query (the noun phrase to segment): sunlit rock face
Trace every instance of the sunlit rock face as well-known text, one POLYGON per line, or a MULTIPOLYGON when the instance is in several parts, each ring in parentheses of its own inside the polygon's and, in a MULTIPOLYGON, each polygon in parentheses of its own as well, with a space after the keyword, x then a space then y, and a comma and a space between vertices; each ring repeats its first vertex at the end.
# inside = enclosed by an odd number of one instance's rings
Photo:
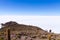
POLYGON ((46 31, 45 31, 42 29, 35 26, 28 25, 20 24, 19 24, 15 22, 12 21, 8 22, 4 24, 1 25, 3 26, 0 30, 0 39, 4 38, 2 39, 7 40, 10 38, 10 40, 41 40, 43 38, 47 40, 48 36, 46 35, 50 34, 46 31), (9 33, 8 31, 9 29, 9 33))

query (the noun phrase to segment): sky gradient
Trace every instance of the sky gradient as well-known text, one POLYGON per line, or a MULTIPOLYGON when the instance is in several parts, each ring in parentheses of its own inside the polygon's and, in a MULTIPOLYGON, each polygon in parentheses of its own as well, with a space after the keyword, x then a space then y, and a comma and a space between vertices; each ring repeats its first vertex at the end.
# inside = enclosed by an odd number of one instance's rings
POLYGON ((60 16, 60 0, 0 0, 0 15, 34 15, 47 16, 60 16))
POLYGON ((37 26, 45 30, 53 29, 51 30, 56 33, 60 33, 60 0, 0 0, 0 27, 2 22, 3 23, 10 21, 15 21, 22 24, 33 25, 37 26))

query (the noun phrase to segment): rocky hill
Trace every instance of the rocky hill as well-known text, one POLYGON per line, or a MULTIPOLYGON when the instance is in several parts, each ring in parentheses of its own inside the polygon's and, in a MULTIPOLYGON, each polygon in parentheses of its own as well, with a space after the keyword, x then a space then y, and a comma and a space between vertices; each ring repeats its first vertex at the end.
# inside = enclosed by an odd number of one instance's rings
MULTIPOLYGON (((0 25, 2 25, 2 28, 0 29, 0 38, 3 36, 4 40, 8 40, 8 35, 10 35, 11 40, 14 40, 14 38, 17 40, 18 39, 18 34, 20 38, 21 36, 28 36, 28 37, 31 37, 32 39, 38 37, 38 39, 49 39, 50 36, 49 35, 51 35, 52 38, 55 38, 56 37, 56 34, 53 33, 50 33, 42 29, 35 26, 31 26, 31 25, 18 24, 18 23, 11 21, 0 25), (10 32, 8 33, 8 30, 10 30, 10 32), (10 33, 10 34, 9 33, 10 33), (5 37, 5 38, 4 37, 5 37), (17 39, 16 38, 17 38, 17 39)), ((22 40, 23 38, 21 39, 22 40)))
POLYGON ((20 24, 16 23, 16 22, 11 21, 9 22, 8 22, 4 24, 2 24, 2 29, 1 27, 0 32, 2 30, 3 31, 7 30, 5 29, 8 28, 12 31, 20 31, 20 33, 25 33, 31 35, 37 35, 35 36, 42 34, 48 33, 48 32, 42 29, 35 26, 28 25, 20 24))

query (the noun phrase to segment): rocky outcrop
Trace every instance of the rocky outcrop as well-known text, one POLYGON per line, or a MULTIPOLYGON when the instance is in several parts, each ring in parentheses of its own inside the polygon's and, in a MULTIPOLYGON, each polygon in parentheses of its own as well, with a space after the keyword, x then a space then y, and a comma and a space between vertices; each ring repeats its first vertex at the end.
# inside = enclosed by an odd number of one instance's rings
POLYGON ((46 31, 42 29, 35 26, 28 25, 20 24, 19 24, 15 22, 11 21, 9 22, 8 22, 4 24, 2 24, 2 28, 0 30, 0 39, 3 38, 4 40, 8 40, 9 35, 11 39, 12 40, 35 40, 48 39, 48 35, 52 33, 49 33, 46 31), (8 32, 9 29, 10 32, 8 32))

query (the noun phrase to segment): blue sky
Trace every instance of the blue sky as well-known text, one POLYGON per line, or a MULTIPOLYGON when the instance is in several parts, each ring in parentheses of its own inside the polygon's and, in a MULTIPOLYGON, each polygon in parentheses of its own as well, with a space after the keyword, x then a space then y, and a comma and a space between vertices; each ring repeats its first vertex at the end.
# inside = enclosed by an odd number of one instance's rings
POLYGON ((34 15, 47 16, 60 16, 60 0, 0 0, 0 15, 34 15))
POLYGON ((45 30, 46 29, 47 30, 52 29, 52 31, 56 33, 60 33, 59 29, 60 31, 59 27, 60 29, 60 0, 0 0, 0 26, 1 28, 1 23, 4 23, 10 21, 15 21, 21 24, 34 25, 39 27, 45 30))

